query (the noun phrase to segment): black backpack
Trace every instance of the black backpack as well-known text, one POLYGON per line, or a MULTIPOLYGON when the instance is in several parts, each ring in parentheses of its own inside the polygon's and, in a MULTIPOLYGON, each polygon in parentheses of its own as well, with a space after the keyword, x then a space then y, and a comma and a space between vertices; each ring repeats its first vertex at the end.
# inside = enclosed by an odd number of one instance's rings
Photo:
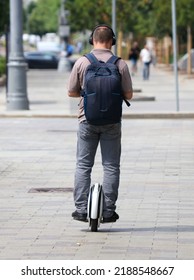
POLYGON ((86 119, 90 124, 97 125, 103 125, 117 123, 121 121, 122 111, 122 105, 124 99, 126 103, 129 107, 130 106, 129 102, 123 98, 122 92, 121 81, 121 76, 117 67, 116 63, 120 58, 114 55, 106 62, 98 61, 96 57, 91 53, 85 55, 91 64, 87 68, 85 73, 84 88, 82 92, 82 96, 84 97, 84 108, 86 119))

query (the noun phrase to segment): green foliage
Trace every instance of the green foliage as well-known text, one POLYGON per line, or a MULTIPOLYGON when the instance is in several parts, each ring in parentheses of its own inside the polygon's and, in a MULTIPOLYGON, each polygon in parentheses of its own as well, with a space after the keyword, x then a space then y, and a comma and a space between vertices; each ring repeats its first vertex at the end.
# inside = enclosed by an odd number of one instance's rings
POLYGON ((58 30, 58 16, 60 4, 61 0, 39 0, 36 5, 32 10, 31 14, 29 16, 29 28, 31 33, 42 35, 48 32, 57 32, 58 30))
POLYGON ((134 17, 133 21, 134 25, 133 27, 133 31, 137 34, 144 37, 152 34, 153 36, 154 29, 155 23, 154 25, 153 14, 153 0, 141 0, 137 1, 133 1, 132 10, 134 13, 134 17))
POLYGON ((1 76, 6 73, 6 58, 1 56, 0 57, 0 76, 1 76))
MULTIPOLYGON (((99 0, 93 1, 85 0, 79 1, 81 0, 66 0, 66 7, 70 12, 69 20, 71 27, 71 31, 82 31, 87 29, 92 30, 95 25, 104 23, 111 25, 112 21, 112 1, 108 0, 99 0)), ((133 4, 137 1, 134 0, 117 0, 116 3, 117 30, 121 30, 128 33, 134 30, 133 26, 135 21, 133 4)))
MULTIPOLYGON (((159 0, 117 0, 116 3, 117 31, 121 30, 126 34, 133 32, 136 37, 156 36, 160 38, 166 35, 171 35, 172 29, 171 0, 167 0, 163 1, 159 0)), ((112 21, 112 0, 97 0, 93 1, 89 0, 65 0, 65 9, 69 11, 68 21, 72 32, 90 30, 97 24, 104 23, 111 25, 112 21)), ((58 22, 61 0, 38 0, 35 7, 31 7, 28 12, 30 29, 31 33, 35 33, 41 35, 47 32, 58 32, 58 22)), ((193 25, 194 23, 194 0, 176 0, 177 14, 177 28, 179 35, 186 32, 185 31, 188 24, 193 25)))
POLYGON ((3 34, 4 33, 6 28, 9 24, 9 1, 7 0, 0 0, 0 34, 3 34))
POLYGON ((116 9, 117 25, 117 29, 127 33, 134 31, 134 28, 133 28, 135 21, 134 4, 134 0, 129 1, 123 0, 117 0, 116 3, 116 9))
POLYGON ((71 26, 71 30, 74 31, 82 31, 87 29, 91 29, 96 25, 102 23, 111 24, 111 4, 110 6, 111 1, 109 0, 101 0, 91 1, 85 0, 79 1, 81 0, 67 0, 65 4, 66 9, 70 10, 69 21, 71 26))
POLYGON ((166 35, 170 35, 172 32, 172 27, 171 4, 171 0, 170 1, 166 1, 157 0, 153 1, 153 16, 152 18, 154 26, 154 35, 158 37, 162 37, 166 35))
POLYGON ((187 27, 187 25, 193 25, 194 23, 194 8, 193 10, 194 4, 194 0, 181 0, 177 1, 177 22, 180 27, 187 27))
MULTIPOLYGON (((151 34, 157 37, 162 37, 166 35, 171 35, 172 31, 172 15, 171 0, 166 1, 156 0, 138 0, 135 5, 136 9, 136 13, 137 21, 135 25, 135 29, 137 33, 145 36, 151 34)), ((194 9, 193 11, 194 4, 194 0, 177 0, 176 4, 177 24, 178 36, 184 36, 186 29, 188 24, 193 25, 194 23, 194 9)))

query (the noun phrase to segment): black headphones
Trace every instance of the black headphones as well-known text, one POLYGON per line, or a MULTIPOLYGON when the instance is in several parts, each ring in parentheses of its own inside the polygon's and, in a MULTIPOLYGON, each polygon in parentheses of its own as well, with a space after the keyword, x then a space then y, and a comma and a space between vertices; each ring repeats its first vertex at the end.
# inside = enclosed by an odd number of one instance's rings
POLYGON ((105 27, 111 30, 112 34, 112 45, 115 45, 116 43, 116 37, 111 27, 105 24, 99 24, 101 25, 97 25, 93 30, 89 38, 89 42, 92 46, 93 44, 93 35, 96 29, 98 29, 100 27, 105 27))

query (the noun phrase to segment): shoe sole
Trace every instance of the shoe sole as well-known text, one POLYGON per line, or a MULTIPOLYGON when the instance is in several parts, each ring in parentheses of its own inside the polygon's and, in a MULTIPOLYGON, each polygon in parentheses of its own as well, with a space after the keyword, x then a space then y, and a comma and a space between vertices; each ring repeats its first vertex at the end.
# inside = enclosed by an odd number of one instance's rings
POLYGON ((101 221, 102 224, 109 223, 114 223, 118 220, 113 220, 115 221, 101 221))
POLYGON ((86 219, 81 219, 77 217, 73 217, 73 219, 79 221, 84 222, 88 222, 88 220, 86 219))
POLYGON ((119 219, 114 219, 116 220, 105 221, 107 220, 103 221, 102 219, 101 223, 113 223, 117 221, 119 219))

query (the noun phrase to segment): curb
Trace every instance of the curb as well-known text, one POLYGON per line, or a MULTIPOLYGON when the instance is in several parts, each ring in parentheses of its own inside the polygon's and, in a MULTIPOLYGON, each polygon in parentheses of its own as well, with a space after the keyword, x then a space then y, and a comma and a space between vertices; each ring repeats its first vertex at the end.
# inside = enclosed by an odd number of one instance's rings
POLYGON ((132 99, 131 101, 135 102, 138 101, 154 101, 157 99, 153 96, 145 96, 135 95, 132 99))
POLYGON ((193 119, 194 117, 194 113, 192 112, 157 112, 151 112, 153 113, 147 112, 142 112, 144 113, 139 113, 123 114, 123 119, 193 119))

